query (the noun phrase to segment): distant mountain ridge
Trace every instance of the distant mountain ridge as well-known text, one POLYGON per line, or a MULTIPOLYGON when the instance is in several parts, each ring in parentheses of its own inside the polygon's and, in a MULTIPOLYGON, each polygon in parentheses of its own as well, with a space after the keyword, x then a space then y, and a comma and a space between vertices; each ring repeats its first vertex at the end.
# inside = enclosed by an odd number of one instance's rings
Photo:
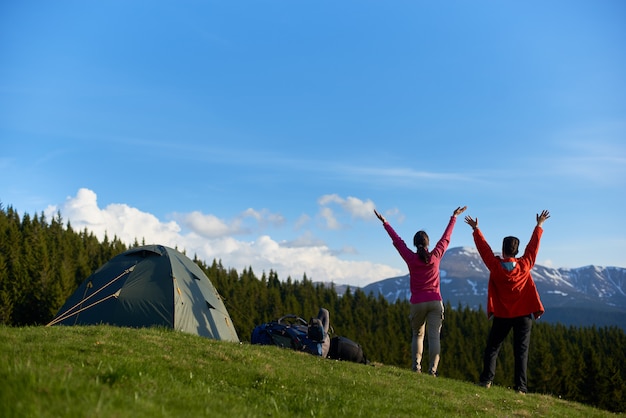
MULTIPOLYGON (((626 330, 626 268, 589 266, 571 269, 563 268, 558 269, 535 265, 532 274, 546 311, 540 320, 552 323, 577 326, 617 326, 626 330)), ((441 262, 441 289, 444 302, 450 302, 453 308, 467 306, 473 309, 486 308, 488 278, 489 274, 476 249, 471 247, 456 247, 448 249, 441 262)), ((410 299, 409 279, 408 275, 384 279, 361 288, 367 294, 382 295, 390 302, 410 299)))

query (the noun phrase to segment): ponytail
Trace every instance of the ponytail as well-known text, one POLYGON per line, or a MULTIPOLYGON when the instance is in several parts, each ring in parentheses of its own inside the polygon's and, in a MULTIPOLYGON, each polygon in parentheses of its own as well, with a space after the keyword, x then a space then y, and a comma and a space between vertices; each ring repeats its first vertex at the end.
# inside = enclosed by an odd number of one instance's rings
POLYGON ((417 253, 421 260, 427 264, 430 264, 431 255, 428 250, 429 242, 429 237, 425 231, 418 231, 414 236, 413 240, 414 244, 417 248, 417 253))
POLYGON ((417 253, 421 260, 425 262, 426 264, 430 264, 430 261, 431 255, 428 251, 424 246, 418 246, 417 249, 417 253))

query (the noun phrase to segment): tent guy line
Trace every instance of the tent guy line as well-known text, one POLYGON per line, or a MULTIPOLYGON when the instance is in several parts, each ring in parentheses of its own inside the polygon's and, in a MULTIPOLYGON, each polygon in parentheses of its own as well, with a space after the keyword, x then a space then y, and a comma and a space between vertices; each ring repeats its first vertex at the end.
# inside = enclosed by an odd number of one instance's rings
MULTIPOLYGON (((118 276, 103 286, 95 292, 89 296, 83 299, 78 303, 66 311, 62 314, 57 314, 58 316, 53 320, 45 326, 51 326, 72 316, 78 315, 79 313, 96 305, 112 297, 118 297, 120 293, 120 290, 118 290, 112 294, 104 298, 87 306, 82 308, 75 312, 73 312, 77 307, 81 306, 84 302, 93 297, 108 286, 114 282, 127 274, 131 272, 135 269, 135 265, 133 265, 118 276)), ((89 289, 91 282, 86 285, 89 289)))

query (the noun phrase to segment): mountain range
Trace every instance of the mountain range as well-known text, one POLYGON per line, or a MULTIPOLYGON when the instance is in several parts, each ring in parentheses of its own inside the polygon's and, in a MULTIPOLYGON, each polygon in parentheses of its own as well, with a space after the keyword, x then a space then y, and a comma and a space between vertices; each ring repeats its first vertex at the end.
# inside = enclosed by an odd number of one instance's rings
MULTIPOLYGON (((599 327, 616 326, 626 330, 626 268, 589 266, 577 268, 553 268, 535 265, 532 274, 545 309, 545 313, 539 320, 551 323, 560 323, 567 326, 585 327, 594 326, 599 327)), ((453 308, 464 307, 486 310, 488 278, 489 273, 476 249, 471 247, 456 247, 448 249, 440 263, 441 281, 441 291, 445 303, 449 302, 453 308)), ((369 284, 361 289, 367 294, 381 295, 391 303, 410 298, 409 278, 408 274, 404 276, 390 278, 369 284)))

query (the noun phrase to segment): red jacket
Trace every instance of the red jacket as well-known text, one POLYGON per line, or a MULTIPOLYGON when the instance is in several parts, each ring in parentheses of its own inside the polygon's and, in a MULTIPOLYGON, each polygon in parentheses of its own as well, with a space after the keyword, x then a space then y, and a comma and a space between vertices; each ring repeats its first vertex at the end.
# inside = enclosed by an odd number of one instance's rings
POLYGON ((416 253, 407 247, 406 243, 401 239, 388 222, 384 223, 384 228, 388 233, 392 240, 393 244, 403 259, 406 263, 409 270, 411 297, 410 302, 413 304, 432 301, 442 301, 440 289, 440 273, 439 268, 441 260, 449 244, 456 220, 456 216, 451 216, 450 220, 442 236, 434 248, 430 253, 431 256, 429 264, 424 263, 416 253))
POLYGON ((545 311, 534 282, 531 276, 531 270, 534 266, 543 229, 537 225, 534 230, 522 257, 518 258, 502 258, 495 255, 479 229, 474 229, 473 236, 479 253, 490 272, 488 287, 488 295, 487 312, 488 318, 492 316, 506 318, 511 318, 533 314, 535 318, 539 318, 545 311))

